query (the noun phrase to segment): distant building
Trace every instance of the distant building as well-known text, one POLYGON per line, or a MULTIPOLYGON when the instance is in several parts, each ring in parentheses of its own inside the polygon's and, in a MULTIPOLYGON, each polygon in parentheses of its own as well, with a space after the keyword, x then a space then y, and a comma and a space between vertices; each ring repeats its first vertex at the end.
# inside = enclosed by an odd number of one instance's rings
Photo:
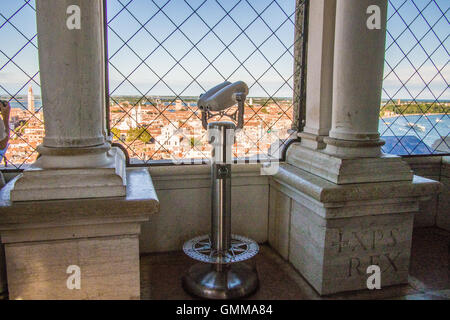
POLYGON ((27 108, 28 110, 33 112, 35 111, 34 104, 35 101, 33 91, 31 85, 28 90, 28 101, 27 108))
POLYGON ((179 99, 178 98, 175 102, 175 110, 179 111, 183 109, 183 104, 181 100, 179 99))
POLYGON ((172 125, 170 124, 165 126, 161 129, 161 135, 157 136, 156 139, 159 145, 164 146, 166 149, 172 147, 172 148, 177 147, 179 147, 181 142, 183 138, 183 136, 179 130, 172 125))
POLYGON ((136 106, 134 109, 134 118, 136 123, 132 123, 132 127, 135 128, 136 126, 136 124, 141 124, 142 122, 142 110, 140 102, 137 108, 136 106))

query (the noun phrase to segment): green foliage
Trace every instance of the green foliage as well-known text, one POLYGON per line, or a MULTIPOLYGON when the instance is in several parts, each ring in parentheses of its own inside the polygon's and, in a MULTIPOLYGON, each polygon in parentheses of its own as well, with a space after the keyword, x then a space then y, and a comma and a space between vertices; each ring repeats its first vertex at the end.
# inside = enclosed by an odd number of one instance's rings
POLYGON ((135 129, 130 129, 127 134, 127 139, 126 137, 127 142, 131 142, 137 139, 138 139, 145 143, 150 143, 152 138, 152 137, 145 128, 133 128, 135 129))
POLYGON ((202 144, 200 140, 196 139, 193 137, 191 138, 190 139, 190 146, 192 147, 196 146, 200 146, 202 144))
MULTIPOLYGON (((19 126, 12 130, 17 134, 15 135, 22 136, 24 133, 25 128, 29 126, 29 123, 24 121, 21 121, 19 124, 19 126)), ((0 120, 1 122, 1 118, 0 120)))
POLYGON ((439 103, 421 103, 417 104, 413 103, 410 104, 406 102, 406 103, 400 105, 394 104, 389 104, 384 107, 380 111, 380 116, 382 117, 389 111, 399 115, 400 114, 406 114, 404 115, 413 114, 427 114, 446 113, 450 113, 450 107, 443 105, 439 103))
POLYGON ((113 138, 118 139, 119 141, 120 137, 120 130, 117 128, 112 128, 111 131, 112 134, 113 132, 113 138))

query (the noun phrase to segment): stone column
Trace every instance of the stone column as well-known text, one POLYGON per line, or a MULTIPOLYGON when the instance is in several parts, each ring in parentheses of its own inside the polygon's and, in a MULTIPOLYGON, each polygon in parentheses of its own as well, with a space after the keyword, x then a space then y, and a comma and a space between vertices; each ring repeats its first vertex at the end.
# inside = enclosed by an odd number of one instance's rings
POLYGON ((287 153, 287 162, 297 167, 337 184, 347 184, 365 182, 398 181, 411 181, 413 175, 408 165, 398 157, 382 155, 381 148, 384 142, 379 138, 378 127, 384 61, 387 3, 383 0, 338 0, 334 1, 315 1, 311 3, 308 58, 307 109, 306 127, 300 135, 302 141, 291 146, 287 153), (372 21, 372 6, 379 8, 379 16, 374 18, 378 19, 380 29, 370 29, 367 23, 372 21))
POLYGON ((306 124, 303 130, 299 135, 302 141, 302 145, 314 149, 320 149, 324 148, 323 138, 328 135, 331 125, 332 88, 333 82, 333 63, 335 16, 336 0, 317 0, 310 2, 309 8, 309 27, 307 70, 307 75, 306 98, 306 124))
POLYGON ((90 1, 74 1, 70 0, 48 1, 42 0, 37 2, 37 25, 39 37, 39 60, 41 71, 42 98, 44 102, 45 135, 44 142, 44 147, 90 147, 104 144, 105 138, 103 134, 102 125, 104 116, 103 112, 104 70, 103 49, 104 43, 103 36, 102 1, 98 0, 90 1), (80 7, 81 28, 70 30, 66 24, 71 15, 66 13, 67 8, 76 3, 80 7))
MULTIPOLYGON (((10 299, 140 299, 139 251, 140 224, 160 208, 148 169, 144 168, 125 170, 125 155, 117 148, 112 148, 105 135, 105 98, 103 0, 37 0, 37 19, 39 38, 39 54, 45 125, 45 141, 38 149, 40 156, 30 169, 8 182, 0 191, 0 237, 5 249, 8 293, 10 299), (79 14, 81 19, 80 28, 71 29, 69 22, 79 14), (74 282, 67 282, 72 273, 74 282)), ((5 282, 0 279, 0 296, 5 282)), ((0 277, 3 271, 0 264, 0 277)))
POLYGON ((378 123, 382 84, 385 48, 387 1, 383 0, 337 0, 334 65, 332 127, 329 136, 326 140, 327 145, 326 152, 340 156, 349 157, 373 157, 380 156, 383 143, 378 132, 378 123), (379 29, 370 29, 367 25, 372 13, 368 13, 368 7, 379 8, 378 20, 380 24, 379 29))
POLYGON ((125 157, 119 149, 111 147, 105 136, 104 124, 105 120, 105 75, 103 11, 103 0, 37 0, 37 19, 40 71, 45 127, 44 143, 38 147, 39 157, 31 170, 25 172, 22 178, 17 181, 11 195, 12 201, 43 200, 92 197, 125 196, 125 157), (81 25, 76 26, 78 18, 81 25))
POLYGON ((419 201, 431 199, 439 192, 440 186, 438 182, 413 175, 408 165, 400 157, 382 154, 380 148, 382 144, 378 132, 378 122, 383 70, 386 17, 386 0, 336 0, 334 9, 331 0, 311 0, 307 79, 307 111, 305 131, 300 134, 301 142, 292 144, 287 151, 286 163, 281 164, 277 173, 272 176, 270 184, 269 243, 302 274, 309 283, 322 295, 352 290, 367 290, 367 266, 376 265, 381 269, 381 288, 391 285, 407 283, 414 214, 419 212, 419 201), (368 30, 367 21, 371 19, 373 4, 380 10, 380 29, 368 30), (333 25, 335 15, 335 36, 332 35, 333 25))

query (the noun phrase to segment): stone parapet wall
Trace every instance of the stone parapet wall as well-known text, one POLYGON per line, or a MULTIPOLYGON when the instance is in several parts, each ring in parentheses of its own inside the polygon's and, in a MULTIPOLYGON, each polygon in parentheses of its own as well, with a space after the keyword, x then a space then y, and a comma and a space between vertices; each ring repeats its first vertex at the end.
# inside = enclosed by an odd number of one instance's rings
POLYGON ((438 195, 433 196, 431 200, 423 201, 420 204, 419 214, 415 214, 414 227, 427 227, 436 226, 446 230, 450 231, 450 202, 449 198, 450 192, 450 156, 427 156, 423 157, 404 157, 403 160, 409 164, 415 175, 442 182, 442 192, 438 195))

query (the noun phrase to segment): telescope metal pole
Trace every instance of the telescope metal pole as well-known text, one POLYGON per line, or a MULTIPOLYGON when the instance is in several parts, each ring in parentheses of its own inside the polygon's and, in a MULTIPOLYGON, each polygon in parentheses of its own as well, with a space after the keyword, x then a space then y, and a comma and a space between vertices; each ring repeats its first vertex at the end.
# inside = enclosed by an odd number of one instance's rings
POLYGON ((212 194, 211 205, 211 241, 212 249, 216 251, 220 257, 225 255, 231 247, 231 155, 231 147, 234 141, 234 135, 235 125, 230 122, 222 122, 218 123, 211 123, 209 126, 211 142, 213 146, 211 170, 212 182, 211 190, 212 194))

